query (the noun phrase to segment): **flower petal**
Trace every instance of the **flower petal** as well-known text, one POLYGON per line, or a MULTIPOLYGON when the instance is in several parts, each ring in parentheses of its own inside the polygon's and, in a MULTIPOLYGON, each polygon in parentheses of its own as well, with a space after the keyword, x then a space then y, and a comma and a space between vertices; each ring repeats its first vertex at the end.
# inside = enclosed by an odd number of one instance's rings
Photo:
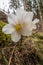
POLYGON ((33 12, 26 12, 25 16, 24 14, 24 20, 23 18, 24 22, 32 22, 33 16, 33 12))
POLYGON ((31 25, 32 30, 35 29, 36 29, 36 25, 32 23, 32 27, 31 25))
POLYGON ((4 26, 2 30, 5 34, 11 34, 14 30, 13 26, 9 24, 8 24, 4 26))
POLYGON ((27 24, 23 29, 21 34, 24 36, 30 36, 32 34, 31 25, 30 28, 27 24))
POLYGON ((21 36, 20 34, 15 31, 15 32, 12 33, 11 36, 12 41, 17 42, 20 40, 21 36))
POLYGON ((13 24, 16 25, 18 23, 17 16, 13 14, 9 14, 8 18, 8 22, 9 24, 13 24))
POLYGON ((31 25, 32 29, 36 29, 36 23, 40 22, 38 21, 40 20, 36 18, 32 23, 32 27, 31 25))
POLYGON ((33 24, 35 24, 39 22, 39 19, 36 18, 33 22, 33 24))
POLYGON ((25 30, 27 31, 23 31, 22 34, 24 36, 30 36, 32 33, 32 31, 31 31, 25 30))
POLYGON ((16 13, 19 20, 21 20, 23 22, 31 22, 33 18, 33 12, 28 11, 30 12, 28 12, 22 9, 17 9, 16 13))
POLYGON ((16 14, 19 20, 22 20, 23 17, 26 12, 25 11, 25 10, 17 8, 19 9, 16 10, 16 14))

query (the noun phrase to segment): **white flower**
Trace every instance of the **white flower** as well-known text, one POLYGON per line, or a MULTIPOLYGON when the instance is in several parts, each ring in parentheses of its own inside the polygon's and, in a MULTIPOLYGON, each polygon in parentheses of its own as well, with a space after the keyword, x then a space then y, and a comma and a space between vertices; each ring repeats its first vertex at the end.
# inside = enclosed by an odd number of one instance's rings
POLYGON ((24 10, 20 9, 17 9, 16 14, 17 15, 11 14, 9 14, 8 17, 8 24, 3 27, 2 31, 6 34, 11 34, 11 37, 12 41, 17 42, 21 39, 21 35, 26 36, 30 36, 32 34, 32 30, 35 29, 36 29, 36 25, 35 24, 40 20, 36 19, 33 21, 32 22, 33 18, 33 12, 28 11, 30 12, 28 12, 24 10))

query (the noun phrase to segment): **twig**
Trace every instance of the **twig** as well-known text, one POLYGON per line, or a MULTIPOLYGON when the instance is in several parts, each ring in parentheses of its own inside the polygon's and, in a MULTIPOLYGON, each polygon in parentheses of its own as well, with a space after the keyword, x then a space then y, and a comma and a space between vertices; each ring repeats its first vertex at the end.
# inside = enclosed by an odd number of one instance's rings
POLYGON ((7 15, 8 15, 8 13, 2 9, 0 7, 0 11, 1 11, 7 15))
POLYGON ((10 49, 16 47, 15 46, 9 47, 0 48, 4 50, 5 49, 9 48, 10 49))
POLYGON ((12 64, 11 63, 12 58, 14 51, 15 47, 14 47, 11 54, 11 57, 10 57, 8 65, 12 64))

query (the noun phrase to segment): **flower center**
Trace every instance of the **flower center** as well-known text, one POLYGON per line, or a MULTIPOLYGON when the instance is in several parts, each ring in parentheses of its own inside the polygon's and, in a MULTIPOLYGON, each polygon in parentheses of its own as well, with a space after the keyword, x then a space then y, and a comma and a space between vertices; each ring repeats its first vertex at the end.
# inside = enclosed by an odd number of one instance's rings
POLYGON ((15 27, 17 32, 20 32, 22 29, 22 25, 20 24, 16 24, 16 26, 15 27))

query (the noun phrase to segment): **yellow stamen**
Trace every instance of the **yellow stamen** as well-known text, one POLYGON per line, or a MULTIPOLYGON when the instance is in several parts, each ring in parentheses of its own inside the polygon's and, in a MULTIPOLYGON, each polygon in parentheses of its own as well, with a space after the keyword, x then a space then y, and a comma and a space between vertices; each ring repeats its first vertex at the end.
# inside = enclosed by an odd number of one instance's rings
POLYGON ((16 31, 20 32, 22 28, 22 25, 20 24, 18 24, 15 26, 16 30, 16 31))

